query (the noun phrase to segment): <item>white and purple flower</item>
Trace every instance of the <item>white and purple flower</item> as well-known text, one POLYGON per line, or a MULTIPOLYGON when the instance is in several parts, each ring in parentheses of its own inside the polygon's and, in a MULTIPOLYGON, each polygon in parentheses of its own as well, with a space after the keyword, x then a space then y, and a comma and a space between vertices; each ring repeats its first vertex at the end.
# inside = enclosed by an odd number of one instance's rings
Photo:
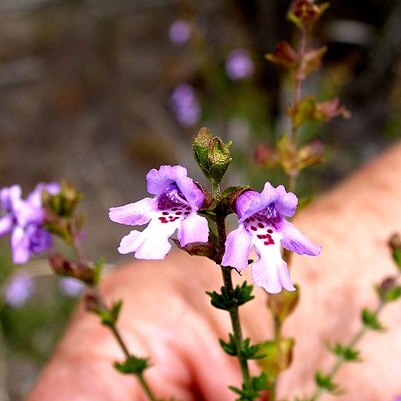
POLYGON ((51 247, 51 237, 49 233, 43 229, 45 217, 45 213, 41 203, 41 193, 44 189, 55 195, 59 190, 59 185, 55 183, 50 184, 38 184, 35 189, 26 200, 21 198, 21 186, 15 185, 0 190, 0 210, 3 214, 0 218, 0 237, 5 235, 11 233, 11 245, 13 262, 16 264, 22 264, 27 262, 32 254, 38 254, 45 251, 51 247))
POLYGON ((280 245, 293 252, 315 256, 320 253, 321 247, 315 244, 283 217, 293 217, 297 206, 298 199, 293 193, 287 192, 282 185, 274 188, 270 183, 266 183, 262 192, 248 191, 238 197, 236 204, 236 208, 239 219, 239 227, 227 236, 225 253, 222 260, 222 265, 232 267, 238 270, 244 270, 248 265, 248 259, 253 246, 259 259, 252 264, 252 277, 255 284, 263 288, 270 293, 278 293, 284 288, 289 291, 295 291, 286 263, 282 258, 280 245))
POLYGON ((124 206, 111 208, 109 215, 110 219, 115 222, 128 225, 143 225, 149 223, 146 229, 141 232, 134 230, 122 239, 118 251, 123 254, 134 252, 136 257, 140 259, 163 259, 171 248, 169 239, 177 229, 177 237, 181 246, 196 242, 207 242, 209 230, 206 218, 199 216, 197 212, 204 202, 204 195, 197 185, 187 175, 187 170, 181 166, 161 166, 159 170, 153 169, 147 174, 147 188, 149 193, 156 196, 152 198, 147 198, 124 206))

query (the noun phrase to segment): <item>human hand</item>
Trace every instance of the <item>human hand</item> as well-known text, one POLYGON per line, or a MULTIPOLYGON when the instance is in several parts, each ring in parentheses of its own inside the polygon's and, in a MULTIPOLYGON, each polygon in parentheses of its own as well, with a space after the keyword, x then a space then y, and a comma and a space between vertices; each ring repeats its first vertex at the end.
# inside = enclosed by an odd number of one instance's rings
MULTIPOLYGON (((297 218, 297 225, 311 238, 323 245, 322 255, 316 258, 294 257, 292 276, 301 287, 301 303, 284 328, 284 335, 296 337, 293 367, 283 375, 279 388, 280 397, 309 394, 313 388, 313 377, 316 369, 327 369, 333 359, 324 347, 329 342, 349 340, 359 326, 359 315, 362 307, 373 307, 375 300, 373 285, 395 272, 386 243, 392 232, 401 231, 401 189, 399 185, 401 166, 401 146, 399 145, 303 211, 297 218)), ((210 307, 205 291, 219 288, 221 284, 219 268, 205 259, 192 257, 179 253, 173 253, 164 262, 135 262, 118 269, 105 279, 102 291, 107 300, 124 299, 124 306, 118 325, 133 354, 148 356, 155 365, 144 373, 156 395, 165 399, 222 401, 234 399, 234 395, 226 388, 228 384, 239 385, 240 379, 235 360, 221 351, 217 338, 225 339, 230 328, 228 317, 222 312, 210 307)), ((133 377, 123 376, 114 370, 111 363, 124 358, 107 329, 100 326, 97 318, 80 309, 74 317, 66 334, 27 401, 68 400, 87 401, 146 400, 133 377)), ((392 400, 401 390, 398 374, 401 370, 401 310, 395 302, 384 309, 382 320, 388 330, 384 333, 368 333, 360 345, 363 364, 349 364, 343 367, 336 380, 347 391, 335 399, 345 401, 363 401, 392 400)), ((256 300, 241 308, 245 336, 250 336, 254 342, 266 340, 272 331, 265 304, 266 298, 263 290, 256 289, 256 300)), ((321 400, 331 400, 332 396, 324 395, 321 400)))

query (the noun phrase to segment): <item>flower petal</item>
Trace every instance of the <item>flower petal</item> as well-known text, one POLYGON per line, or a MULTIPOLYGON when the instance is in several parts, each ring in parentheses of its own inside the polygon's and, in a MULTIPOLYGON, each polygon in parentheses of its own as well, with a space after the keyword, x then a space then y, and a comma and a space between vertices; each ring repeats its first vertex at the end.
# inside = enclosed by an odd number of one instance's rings
POLYGON ((12 227, 13 220, 11 215, 9 214, 7 215, 6 215, 0 219, 0 236, 2 236, 9 233, 12 227))
POLYGON ((176 166, 164 165, 159 168, 159 170, 155 169, 150 170, 146 177, 147 183, 147 188, 148 192, 155 195, 159 195, 165 192, 168 187, 172 182, 176 182, 180 179, 187 176, 187 170, 181 166, 176 166))
POLYGON ((313 256, 319 255, 322 247, 309 240, 305 235, 289 222, 283 219, 280 225, 279 229, 282 235, 281 242, 282 246, 287 249, 291 251, 295 252, 301 255, 305 254, 313 256))
POLYGON ((157 202, 156 198, 145 198, 137 202, 118 207, 114 207, 109 209, 109 217, 112 221, 123 224, 128 225, 142 225, 148 223, 152 216, 152 213, 157 210, 157 202))
POLYGON ((238 199, 236 203, 237 213, 240 219, 239 221, 242 222, 247 218, 254 214, 259 212, 267 207, 274 202, 279 198, 279 194, 273 186, 267 181, 261 194, 255 191, 248 191, 241 195, 238 199))
POLYGON ((156 260, 163 259, 171 248, 171 245, 168 240, 177 228, 179 223, 179 221, 170 222, 165 224, 156 219, 150 222, 147 228, 141 232, 134 230, 124 237, 120 243, 119 252, 124 254, 132 252, 135 252, 135 257, 139 259, 156 260))
POLYGON ((293 291, 296 289, 293 285, 287 268, 287 264, 281 258, 273 258, 268 261, 264 260, 264 258, 260 258, 258 261, 254 262, 251 268, 253 281, 257 285, 265 289, 269 293, 275 294, 281 292, 282 288, 284 288, 289 291, 293 291))
POLYGON ((181 246, 184 246, 190 243, 199 242, 206 243, 208 240, 209 229, 207 220, 205 217, 197 215, 196 213, 191 213, 188 217, 181 221, 181 225, 178 227, 177 236, 181 246))
POLYGON ((11 237, 11 241, 12 255, 13 263, 18 264, 22 264, 26 263, 29 259, 30 254, 29 249, 29 238, 26 236, 23 228, 18 226, 14 228, 11 237))
POLYGON ((285 216, 292 217, 294 214, 298 203, 298 199, 295 194, 286 191, 283 185, 279 185, 276 189, 280 197, 275 201, 275 207, 277 211, 281 214, 285 216))
POLYGON ((242 224, 240 224, 238 229, 231 232, 227 237, 225 248, 225 252, 223 256, 222 262, 222 266, 230 266, 242 271, 244 269, 248 266, 248 258, 250 253, 252 249, 252 241, 251 237, 242 224))

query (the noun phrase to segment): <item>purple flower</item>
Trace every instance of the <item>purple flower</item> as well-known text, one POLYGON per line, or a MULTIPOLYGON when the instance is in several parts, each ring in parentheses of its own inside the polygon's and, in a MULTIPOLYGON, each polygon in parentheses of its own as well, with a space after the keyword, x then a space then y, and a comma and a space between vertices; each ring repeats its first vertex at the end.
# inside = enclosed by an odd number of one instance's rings
POLYGON ((253 74, 254 70, 254 65, 251 59, 248 51, 244 49, 235 49, 230 52, 227 57, 225 65, 225 69, 227 74, 230 79, 235 80, 241 80, 249 77, 253 74))
POLYGON ((197 215, 198 210, 204 202, 204 195, 195 183, 187 175, 187 170, 181 166, 161 166, 159 170, 153 169, 146 175, 148 193, 155 195, 155 198, 148 198, 120 207, 110 208, 109 218, 115 222, 128 225, 141 225, 149 223, 147 228, 141 232, 134 230, 123 238, 118 249, 120 253, 125 254, 135 252, 135 256, 140 259, 163 259, 170 249, 169 237, 177 230, 177 237, 181 246, 196 242, 208 242, 208 224, 206 218, 197 215))
POLYGON ((0 237, 5 235, 11 232, 11 244, 13 260, 14 264, 22 264, 27 262, 32 254, 38 254, 48 249, 51 244, 51 235, 43 229, 45 213, 41 205, 41 193, 44 188, 53 194, 59 192, 59 184, 51 183, 53 184, 38 184, 35 189, 26 200, 21 198, 21 188, 17 184, 0 190, 0 209, 3 215, 0 219, 0 237))
POLYGON ((175 20, 171 25, 169 29, 169 35, 171 42, 178 45, 185 44, 189 39, 191 35, 191 27, 190 23, 184 20, 175 20))
POLYGON ((80 295, 83 291, 85 287, 85 285, 80 281, 76 279, 68 277, 64 277, 66 278, 61 278, 59 282, 59 287, 61 292, 70 297, 76 297, 80 295))
POLYGON ((11 280, 5 288, 4 293, 4 298, 6 303, 12 307, 17 308, 23 306, 28 299, 33 293, 35 284, 32 276, 26 272, 18 272, 12 276, 11 280))
POLYGON ((293 252, 315 256, 320 253, 321 247, 311 241, 289 222, 285 220, 283 216, 292 217, 295 212, 298 200, 294 194, 286 191, 282 184, 275 189, 270 183, 266 183, 262 192, 248 191, 241 195, 236 202, 237 214, 239 218, 239 227, 228 235, 226 243, 226 249, 222 261, 222 266, 230 266, 243 271, 248 265, 248 259, 253 246, 259 258, 252 266, 252 276, 255 284, 262 287, 269 293, 278 293, 284 288, 289 291, 295 290, 287 268, 286 262, 282 259, 280 245, 293 252))
POLYGON ((171 106, 179 124, 186 127, 194 126, 200 120, 201 114, 201 109, 200 104, 196 95, 193 87, 187 84, 181 84, 175 88, 171 97, 171 106))

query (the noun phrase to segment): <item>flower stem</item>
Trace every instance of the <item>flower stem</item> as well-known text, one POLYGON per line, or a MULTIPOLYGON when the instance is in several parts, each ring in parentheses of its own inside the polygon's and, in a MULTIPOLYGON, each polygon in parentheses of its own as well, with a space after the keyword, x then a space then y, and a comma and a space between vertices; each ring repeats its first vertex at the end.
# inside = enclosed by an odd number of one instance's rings
MULTIPOLYGON (((118 344, 123 352, 126 358, 132 358, 133 356, 129 351, 127 346, 115 322, 111 320, 107 325, 115 339, 118 344)), ((134 373, 138 380, 143 390, 146 394, 149 400, 150 401, 157 401, 157 399, 154 395, 144 377, 142 372, 140 373, 134 373)), ((95 294, 99 303, 104 310, 109 312, 110 310, 105 303, 99 291, 98 287, 92 287, 95 294)))
MULTIPOLYGON (((233 331, 234 339, 237 351, 237 357, 240 367, 244 385, 246 389, 250 390, 251 384, 249 369, 247 359, 243 355, 243 339, 241 326, 239 316, 238 306, 237 306, 234 301, 234 305, 228 310, 230 317, 233 331)), ((232 269, 228 267, 221 267, 224 285, 230 298, 235 301, 234 295, 234 291, 231 274, 232 269)))
MULTIPOLYGON (((351 348, 355 347, 363 337, 368 330, 369 329, 364 324, 354 335, 346 346, 351 348)), ((328 373, 327 376, 331 381, 334 377, 338 371, 347 360, 339 356, 338 355, 331 368, 328 373)), ((325 391, 325 388, 318 387, 311 396, 310 401, 317 401, 320 397, 325 391)), ((383 301, 380 301, 373 313, 374 318, 378 317, 378 316, 385 304, 383 301)))
MULTIPOLYGON (((84 266, 89 268, 90 265, 85 255, 81 244, 80 239, 75 229, 71 228, 72 237, 72 241, 71 245, 80 263, 84 266)), ((127 359, 135 356, 130 353, 128 348, 117 326, 115 321, 112 320, 105 326, 108 327, 119 346, 122 351, 127 359)), ((157 399, 152 392, 148 384, 143 375, 143 372, 138 372, 134 374, 137 378, 143 390, 146 394, 149 400, 150 401, 157 401, 157 399)), ((111 312, 110 308, 108 307, 101 294, 99 288, 97 284, 87 285, 92 291, 101 309, 105 312, 111 312)))
MULTIPOLYGON (((224 286, 227 292, 229 298, 232 302, 232 306, 228 310, 232 327, 236 350, 237 359, 239 363, 243 381, 244 388, 251 393, 252 388, 250 372, 249 373, 248 361, 243 352, 243 338, 238 305, 235 298, 231 273, 233 268, 220 266, 222 274, 224 286)), ((225 224, 225 216, 216 209, 216 223, 220 247, 221 251, 223 251, 227 236, 225 224)), ((217 184, 212 181, 212 193, 215 199, 219 199, 221 193, 219 184, 217 184)), ((249 401, 253 401, 253 397, 249 396, 249 401)))

